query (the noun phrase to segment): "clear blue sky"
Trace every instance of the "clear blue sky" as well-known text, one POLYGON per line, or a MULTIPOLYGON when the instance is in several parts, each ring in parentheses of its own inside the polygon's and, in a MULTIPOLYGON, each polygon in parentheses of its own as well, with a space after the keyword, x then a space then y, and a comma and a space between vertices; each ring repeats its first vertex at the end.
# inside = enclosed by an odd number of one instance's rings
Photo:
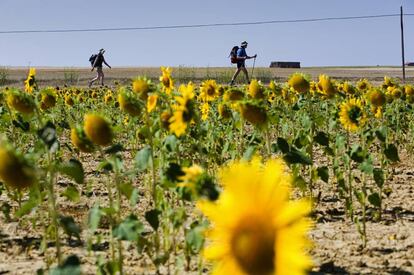
MULTIPOLYGON (((330 21, 306 23, 290 23, 266 25, 186 29, 153 30, 83 33, 0 34, 0 66, 89 66, 88 61, 89 56, 101 48, 106 48, 106 61, 113 66, 222 66, 230 66, 228 53, 232 46, 246 39, 249 43, 247 50, 248 55, 258 54, 256 66, 268 66, 271 60, 299 61, 305 66, 370 65, 401 65, 400 26, 398 17, 385 18, 344 21, 330 21)), ((414 0, 265 0, 261 1, 233 0, 156 0, 148 1, 126 0, 121 1, 107 0, 72 0, 68 1, 46 0, 39 1, 25 0, 0 0, 0 31, 23 30, 135 27, 280 20, 387 14, 399 13, 399 8, 403 4, 405 13, 414 13, 414 0)), ((406 61, 414 61, 414 15, 405 19, 406 61)))

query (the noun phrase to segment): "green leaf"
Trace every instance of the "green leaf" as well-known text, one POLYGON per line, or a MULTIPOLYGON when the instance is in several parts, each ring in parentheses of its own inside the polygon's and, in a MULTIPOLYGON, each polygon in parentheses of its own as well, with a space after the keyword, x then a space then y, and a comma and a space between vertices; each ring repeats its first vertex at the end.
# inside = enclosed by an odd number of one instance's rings
POLYGON ((322 166, 324 167, 318 167, 317 169, 317 173, 320 178, 325 182, 328 183, 329 181, 329 168, 326 166, 322 166))
POLYGON ((355 161, 355 162, 362 163, 366 157, 364 152, 361 146, 360 146, 356 144, 354 146, 353 144, 350 154, 351 159, 355 161))
POLYGON ((59 218, 59 222, 65 232, 69 237, 74 236, 79 239, 80 239, 80 235, 81 231, 80 227, 79 227, 71 216, 60 216, 59 218))
POLYGON ((135 162, 136 166, 139 171, 143 171, 145 170, 152 165, 151 152, 151 147, 147 145, 148 146, 146 146, 138 152, 135 158, 135 162))
POLYGON ((298 188, 302 191, 306 191, 307 189, 308 184, 307 183, 302 176, 295 176, 293 180, 293 186, 297 187, 298 188))
POLYGON ((159 216, 161 213, 162 212, 156 209, 152 209, 154 210, 150 210, 145 213, 145 218, 146 220, 151 226, 156 232, 159 226, 159 216))
POLYGON ((61 194, 69 200, 73 202, 78 202, 80 199, 79 190, 78 192, 77 188, 71 185, 66 188, 66 190, 61 194))
POLYGON ((368 196, 368 200, 372 205, 376 207, 380 207, 381 205, 381 199, 378 193, 373 193, 368 196))
POLYGON ((198 253, 202 248, 204 243, 204 237, 203 233, 204 231, 204 227, 200 226, 195 226, 195 227, 186 232, 186 234, 185 238, 187 245, 192 249, 190 250, 194 253, 198 253))
POLYGON ((386 134, 387 132, 385 127, 383 127, 379 128, 379 129, 375 131, 375 134, 379 141, 380 140, 382 142, 386 142, 386 134))
POLYGON ((142 139, 149 139, 151 135, 151 128, 146 125, 144 126, 139 129, 138 136, 142 139))
POLYGON ((390 160, 392 162, 396 162, 400 160, 398 155, 398 151, 397 147, 393 144, 390 144, 385 148, 384 153, 388 160, 390 160))
POLYGON ((57 170, 61 173, 68 176, 77 182, 78 184, 82 184, 84 181, 84 172, 83 168, 82 163, 75 159, 70 159, 69 162, 62 164, 58 165, 57 170))
POLYGON ((365 159, 359 166, 359 169, 365 173, 371 175, 373 172, 374 167, 373 166, 372 159, 370 158, 365 159))
POLYGON ((89 227, 93 232, 98 228, 102 214, 103 214, 99 206, 95 205, 94 207, 90 209, 88 219, 88 223, 89 227))
POLYGON ((357 199, 361 205, 364 203, 364 197, 365 197, 363 192, 356 190, 354 190, 354 193, 357 199))
POLYGON ((375 168, 373 171, 374 179, 375 182, 378 187, 381 188, 383 187, 385 181, 384 176, 383 170, 379 168, 375 168))
POLYGON ((315 136, 314 139, 314 141, 323 146, 329 146, 329 136, 324 132, 319 131, 315 136))
POLYGON ((79 258, 76 255, 72 255, 65 259, 65 260, 62 265, 52 269, 51 270, 49 274, 52 275, 80 275, 81 273, 80 262, 79 258))
POLYGON ((29 198, 27 202, 22 205, 18 211, 17 210, 15 214, 17 217, 21 217, 27 214, 28 214, 36 207, 41 203, 41 196, 38 190, 36 189, 39 187, 34 187, 30 189, 29 198))
POLYGON ((289 152, 283 157, 285 161, 289 164, 298 164, 311 165, 312 163, 311 159, 299 150, 293 148, 290 152, 289 152))
POLYGON ((175 135, 170 135, 166 137, 164 141, 164 147, 167 151, 172 152, 176 151, 177 147, 178 140, 175 135))
POLYGON ((290 147, 289 143, 284 139, 279 137, 277 139, 277 146, 280 151, 284 154, 288 153, 290 151, 290 147))
POLYGON ((251 160, 256 150, 256 146, 249 146, 246 151, 245 151, 243 155, 243 159, 249 161, 251 160))
POLYGON ((119 186, 119 190, 121 193, 122 194, 128 199, 130 199, 131 196, 134 189, 134 188, 131 183, 121 183, 119 186))
POLYGON ((143 231, 144 229, 144 225, 139 221, 135 215, 130 215, 113 229, 113 236, 121 240, 133 241, 137 241, 140 235, 143 231))
POLYGON ((115 153, 124 151, 124 149, 122 145, 118 143, 116 144, 115 144, 111 146, 104 151, 107 154, 115 154, 115 153))

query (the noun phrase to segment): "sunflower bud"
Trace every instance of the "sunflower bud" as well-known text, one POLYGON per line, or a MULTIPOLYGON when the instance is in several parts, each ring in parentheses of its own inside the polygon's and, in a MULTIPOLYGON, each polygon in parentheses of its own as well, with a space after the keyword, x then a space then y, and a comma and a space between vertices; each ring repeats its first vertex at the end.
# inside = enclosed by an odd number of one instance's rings
POLYGON ((85 133, 83 129, 76 128, 72 128, 71 131, 71 140, 74 146, 80 150, 82 152, 88 153, 93 152, 94 148, 93 147, 93 143, 87 138, 85 133))
POLYGON ((309 91, 310 87, 309 81, 307 80, 303 74, 299 73, 295 73, 290 77, 288 81, 288 85, 293 88, 296 92, 301 93, 305 93, 309 91))
POLYGON ((112 130, 109 124, 105 119, 98 115, 90 114, 86 114, 84 118, 84 130, 87 137, 95 144, 104 146, 109 145, 112 141, 113 135, 112 130))
POLYGON ((35 171, 33 167, 27 164, 23 157, 17 156, 13 150, 8 149, 4 147, 0 147, 0 179, 6 184, 11 187, 15 189, 23 189, 31 186, 36 182, 35 171))
POLYGON ((264 108, 256 105, 254 105, 251 103, 244 103, 240 105, 240 112, 243 118, 251 123, 256 126, 261 127, 265 126, 267 122, 267 114, 264 108))
POLYGON ((36 107, 32 97, 28 94, 20 91, 16 89, 11 89, 13 90, 9 90, 6 101, 7 101, 8 106, 23 114, 32 114, 34 111, 36 107))

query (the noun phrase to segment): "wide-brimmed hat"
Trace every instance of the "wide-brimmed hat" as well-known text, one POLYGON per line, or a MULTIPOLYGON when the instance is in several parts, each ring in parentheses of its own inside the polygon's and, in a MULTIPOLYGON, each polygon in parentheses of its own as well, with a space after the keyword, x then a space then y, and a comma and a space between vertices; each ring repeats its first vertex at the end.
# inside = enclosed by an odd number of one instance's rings
POLYGON ((248 45, 247 41, 243 41, 241 44, 241 46, 247 46, 248 45))

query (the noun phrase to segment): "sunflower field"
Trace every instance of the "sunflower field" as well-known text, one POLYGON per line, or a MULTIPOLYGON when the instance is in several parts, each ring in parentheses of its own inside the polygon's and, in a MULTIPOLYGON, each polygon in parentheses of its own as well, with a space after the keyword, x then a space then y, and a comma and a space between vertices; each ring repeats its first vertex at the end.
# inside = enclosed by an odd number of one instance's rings
POLYGON ((294 73, 284 82, 252 80, 248 85, 226 86, 211 78, 196 82, 175 83, 173 69, 162 67, 158 82, 140 75, 123 84, 116 82, 109 86, 90 88, 73 86, 43 87, 37 82, 35 69, 31 68, 23 87, 0 87, 0 274, 135 274, 358 274, 411 274, 414 270, 414 220, 413 187, 414 169, 411 156, 414 149, 414 86, 386 76, 375 83, 368 80, 338 81, 322 73, 317 79, 302 73, 294 73))

